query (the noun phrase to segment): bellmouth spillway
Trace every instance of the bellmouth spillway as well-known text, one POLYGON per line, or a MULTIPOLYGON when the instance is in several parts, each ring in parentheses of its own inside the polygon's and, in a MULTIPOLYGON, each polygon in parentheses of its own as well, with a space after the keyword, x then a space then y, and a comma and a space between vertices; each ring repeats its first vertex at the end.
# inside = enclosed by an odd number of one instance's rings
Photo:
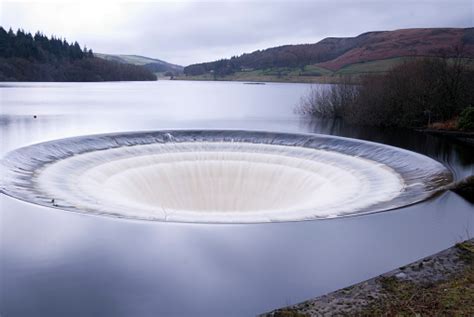
POLYGON ((37 144, 15 150, 7 154, 1 161, 3 178, 1 188, 4 193, 19 199, 45 206, 78 212, 146 220, 207 223, 246 223, 296 221, 329 218, 383 211, 400 207, 427 199, 452 182, 452 175, 443 165, 423 155, 390 146, 358 140, 324 135, 279 133, 246 131, 183 131, 134 132, 76 137, 37 144))

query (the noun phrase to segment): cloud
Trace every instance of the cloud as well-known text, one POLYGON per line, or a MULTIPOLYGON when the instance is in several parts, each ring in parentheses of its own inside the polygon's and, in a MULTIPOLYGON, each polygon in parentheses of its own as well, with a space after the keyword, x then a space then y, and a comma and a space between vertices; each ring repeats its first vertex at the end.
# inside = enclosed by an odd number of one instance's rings
POLYGON ((54 34, 84 44, 98 52, 145 55, 184 65, 197 62, 213 60, 278 45, 316 42, 327 36, 354 36, 367 31, 417 27, 473 27, 473 0, 437 1, 378 1, 372 0, 356 1, 254 1, 163 1, 127 2, 117 1, 3 2, 0 15, 2 27, 22 28, 32 32, 40 30, 47 34, 54 34))

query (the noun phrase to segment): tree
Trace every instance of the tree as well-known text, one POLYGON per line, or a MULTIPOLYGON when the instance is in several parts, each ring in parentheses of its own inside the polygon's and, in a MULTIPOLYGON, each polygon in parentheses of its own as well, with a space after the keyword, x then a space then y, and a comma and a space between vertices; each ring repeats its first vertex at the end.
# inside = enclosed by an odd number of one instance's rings
POLYGON ((0 26, 0 81, 92 81, 115 80, 156 80, 156 76, 146 69, 140 66, 119 64, 95 58, 91 49, 83 48, 76 42, 70 44, 67 40, 55 37, 48 38, 38 31, 33 35, 20 29, 15 34, 11 29, 7 32, 0 26))

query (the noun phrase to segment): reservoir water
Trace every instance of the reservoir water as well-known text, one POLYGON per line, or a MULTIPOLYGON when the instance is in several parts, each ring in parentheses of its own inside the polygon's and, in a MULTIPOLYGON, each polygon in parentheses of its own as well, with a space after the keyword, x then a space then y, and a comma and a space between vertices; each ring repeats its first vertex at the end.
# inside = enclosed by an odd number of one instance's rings
MULTIPOLYGON (((296 303, 369 278, 441 250, 474 234, 474 212, 471 204, 450 191, 420 203, 382 213, 326 220, 251 224, 165 223, 95 216, 69 212, 24 202, 2 194, 0 200, 0 316, 36 315, 139 316, 157 315, 172 316, 252 316, 278 307, 296 303)), ((410 131, 353 127, 337 122, 311 120, 295 114, 294 108, 309 86, 302 84, 284 84, 248 85, 237 82, 205 82, 159 81, 138 83, 7 83, 0 86, 0 128, 1 154, 35 143, 75 136, 103 133, 173 129, 224 129, 327 134, 385 143, 426 155, 447 166, 457 180, 474 173, 474 149, 451 140, 410 131)))

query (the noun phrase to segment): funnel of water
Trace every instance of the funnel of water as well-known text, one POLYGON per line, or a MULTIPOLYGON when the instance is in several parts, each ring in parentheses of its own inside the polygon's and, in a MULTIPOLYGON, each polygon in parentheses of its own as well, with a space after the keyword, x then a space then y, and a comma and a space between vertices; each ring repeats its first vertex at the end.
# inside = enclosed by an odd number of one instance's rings
POLYGON ((330 218, 388 210, 427 199, 452 181, 451 173, 441 164, 425 156, 385 145, 338 137, 309 134, 292 134, 245 131, 157 131, 151 132, 121 133, 70 138, 33 145, 10 152, 1 162, 4 176, 2 191, 11 196, 42 205, 77 212, 147 220, 189 222, 242 223, 308 220, 330 218))

